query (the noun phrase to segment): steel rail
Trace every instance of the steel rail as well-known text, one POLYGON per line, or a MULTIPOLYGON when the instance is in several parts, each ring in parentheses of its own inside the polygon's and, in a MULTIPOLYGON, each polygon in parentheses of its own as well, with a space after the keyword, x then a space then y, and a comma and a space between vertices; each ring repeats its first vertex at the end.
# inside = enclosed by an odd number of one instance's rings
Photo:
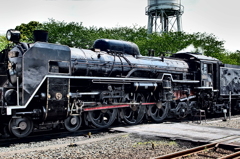
POLYGON ((156 159, 171 159, 183 156, 187 156, 198 152, 201 151, 208 149, 214 148, 217 144, 218 146, 218 143, 210 143, 212 144, 208 144, 204 145, 189 149, 173 153, 157 157, 153 158, 156 159))
MULTIPOLYGON (((173 153, 161 156, 156 157, 153 159, 176 159, 180 157, 187 157, 193 155, 191 154, 196 154, 200 152, 205 151, 216 148, 218 148, 222 147, 224 149, 219 142, 217 142, 213 143, 204 145, 189 149, 173 153)), ((227 155, 219 158, 217 159, 232 159, 240 156, 240 151, 230 154, 227 155)), ((228 140, 224 140, 220 142, 226 141, 228 140)), ((227 145, 223 144, 223 145, 228 146, 228 143, 227 145)))
POLYGON ((217 159, 232 159, 240 156, 240 151, 233 153, 220 158, 217 159))

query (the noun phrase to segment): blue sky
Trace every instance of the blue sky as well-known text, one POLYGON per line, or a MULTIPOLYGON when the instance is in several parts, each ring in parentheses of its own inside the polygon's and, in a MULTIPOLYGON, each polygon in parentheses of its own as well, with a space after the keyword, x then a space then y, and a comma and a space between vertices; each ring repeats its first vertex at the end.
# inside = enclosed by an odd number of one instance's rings
MULTIPOLYGON (((44 22, 51 18, 61 21, 70 22, 82 22, 84 26, 89 26, 104 27, 108 28, 120 26, 131 26, 135 25, 142 26, 147 26, 147 15, 145 15, 145 8, 147 5, 147 0, 22 0, 24 1, 16 0, 9 0, 1 2, 0 19, 1 23, 0 28, 0 33, 4 34, 7 30, 23 23, 27 23, 34 20, 35 21, 44 22)), ((181 2, 184 7, 184 12, 182 16, 183 31, 188 32, 186 33, 201 32, 212 33, 217 36, 219 40, 225 40, 225 48, 232 51, 240 50, 239 42, 240 34, 240 24, 239 19, 240 15, 239 8, 240 0, 182 0, 181 2)))

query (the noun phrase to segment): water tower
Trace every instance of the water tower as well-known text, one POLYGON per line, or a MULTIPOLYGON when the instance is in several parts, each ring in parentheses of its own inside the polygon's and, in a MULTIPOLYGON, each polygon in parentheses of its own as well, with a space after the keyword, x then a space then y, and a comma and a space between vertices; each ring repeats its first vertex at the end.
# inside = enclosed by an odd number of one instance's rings
POLYGON ((148 5, 146 8, 146 15, 148 15, 148 33, 157 32, 159 33, 171 31, 182 31, 182 26, 181 19, 182 13, 183 15, 184 8, 181 4, 181 0, 148 0, 148 5))

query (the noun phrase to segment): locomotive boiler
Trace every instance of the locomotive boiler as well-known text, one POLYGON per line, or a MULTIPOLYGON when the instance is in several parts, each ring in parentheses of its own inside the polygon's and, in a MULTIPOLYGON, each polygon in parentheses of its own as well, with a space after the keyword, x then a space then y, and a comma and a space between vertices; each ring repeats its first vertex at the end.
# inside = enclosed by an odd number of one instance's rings
POLYGON ((174 54, 170 57, 162 57, 142 56, 136 44, 129 42, 119 40, 105 39, 100 39, 95 41, 91 49, 68 48, 69 46, 53 44, 47 42, 47 32, 39 30, 34 32, 35 38, 35 42, 31 44, 20 42, 20 32, 13 30, 8 30, 7 35, 7 39, 13 42, 13 45, 1 51, 0 56, 0 110, 1 130, 2 134, 9 133, 17 137, 23 137, 28 136, 34 129, 52 129, 62 126, 69 131, 77 131, 83 124, 100 128, 104 128, 108 127, 115 121, 122 122, 128 124, 137 124, 145 118, 157 122, 161 122, 166 118, 183 118, 199 109, 203 109, 210 113, 222 113, 223 108, 229 108, 229 95, 230 93, 232 102, 237 108, 239 104, 238 100, 239 94, 238 86, 233 81, 240 72, 237 66, 228 65, 228 66, 223 65, 218 59, 199 54, 189 53, 180 53, 174 54))

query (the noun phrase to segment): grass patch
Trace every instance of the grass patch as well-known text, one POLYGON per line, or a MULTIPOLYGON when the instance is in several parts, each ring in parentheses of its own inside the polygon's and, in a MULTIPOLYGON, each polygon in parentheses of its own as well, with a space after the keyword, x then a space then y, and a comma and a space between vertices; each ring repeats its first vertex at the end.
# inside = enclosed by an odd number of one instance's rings
POLYGON ((174 141, 148 141, 144 142, 138 142, 133 144, 133 148, 134 147, 145 145, 150 145, 154 144, 156 146, 178 146, 178 144, 174 141))
POLYGON ((120 137, 128 137, 130 135, 128 134, 124 135, 120 137))

